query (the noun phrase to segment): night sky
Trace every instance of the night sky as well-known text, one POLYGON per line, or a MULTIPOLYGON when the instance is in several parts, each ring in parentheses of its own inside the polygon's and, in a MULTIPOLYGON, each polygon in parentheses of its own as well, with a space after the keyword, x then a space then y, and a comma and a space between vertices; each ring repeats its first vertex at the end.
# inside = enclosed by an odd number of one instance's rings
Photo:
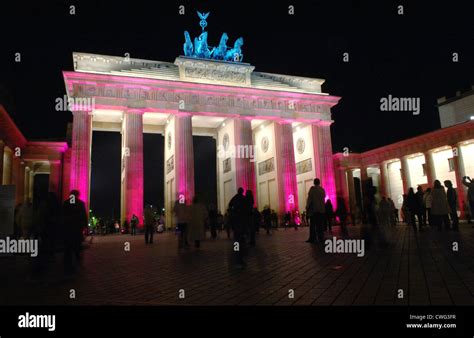
MULTIPOLYGON (((333 110, 333 149, 335 153, 347 147, 354 152, 364 151, 439 128, 436 98, 443 96, 454 96, 457 91, 466 91, 474 82, 474 22, 469 2, 446 1, 441 4, 431 2, 387 1, 292 1, 288 3, 261 2, 249 4, 233 1, 168 2, 165 6, 162 1, 146 2, 66 1, 50 1, 46 4, 24 4, 17 1, 13 8, 4 1, 0 4, 2 41, 0 51, 0 100, 28 139, 65 139, 67 122, 72 120, 71 113, 55 112, 55 99, 66 94, 61 70, 72 70, 72 51, 121 56, 129 52, 131 57, 172 62, 182 53, 183 31, 188 29, 193 37, 201 31, 196 11, 211 12, 208 19, 209 45, 217 45, 222 33, 227 31, 231 44, 239 36, 244 37, 244 61, 254 65, 257 71, 324 78, 323 91, 343 98, 333 110), (422 114, 416 116, 409 112, 380 112, 380 98, 390 95, 401 97, 420 97, 422 114), (69 15, 69 4, 76 5, 76 16, 69 15), (178 15, 178 5, 185 5, 186 15, 178 15), (397 15, 397 5, 404 5, 404 16, 397 15), (295 5, 295 15, 288 15, 288 5, 295 5), (452 52, 459 53, 459 63, 452 62, 452 52), (349 63, 343 63, 343 52, 349 52, 349 63), (21 53, 21 62, 15 63, 16 52, 21 53)), ((120 134, 96 133, 93 146, 92 205, 109 214, 119 204, 120 134), (110 168, 117 168, 117 173, 104 174, 110 168)), ((155 204, 163 203, 163 138, 159 135, 145 135, 145 202, 155 204)), ((202 157, 196 163, 196 190, 207 197, 208 202, 215 201, 215 152, 211 138, 194 138, 195 149, 202 157)))

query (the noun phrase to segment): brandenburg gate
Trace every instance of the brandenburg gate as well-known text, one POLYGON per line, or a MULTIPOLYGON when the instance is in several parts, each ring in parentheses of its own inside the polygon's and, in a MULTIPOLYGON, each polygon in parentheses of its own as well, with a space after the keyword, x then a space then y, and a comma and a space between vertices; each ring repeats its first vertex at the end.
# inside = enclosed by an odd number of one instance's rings
POLYGON ((260 210, 267 205, 278 213, 304 209, 307 193, 315 177, 320 177, 328 198, 336 204, 336 193, 330 130, 332 108, 340 98, 322 92, 321 87, 325 80, 253 71, 255 67, 244 62, 241 50, 243 38, 236 39, 234 47, 227 47, 227 34, 223 33, 219 46, 212 49, 207 46, 207 33, 204 28, 202 33, 192 44, 189 34, 185 32, 184 56, 177 57, 173 63, 103 55, 73 53, 74 71, 63 71, 68 98, 74 102, 71 152, 65 167, 70 167, 69 181, 64 180, 69 189, 78 189, 84 202, 89 203, 92 131, 120 132, 122 137, 121 198, 121 221, 129 220, 135 213, 143 223, 144 196, 143 149, 143 133, 159 133, 165 137, 164 162, 165 207, 167 225, 173 222, 172 207, 179 198, 190 204, 194 194, 193 134, 216 138, 218 209, 224 213, 229 201, 239 187, 252 190, 256 196, 256 204, 260 210), (93 102, 89 106, 80 102, 93 102))

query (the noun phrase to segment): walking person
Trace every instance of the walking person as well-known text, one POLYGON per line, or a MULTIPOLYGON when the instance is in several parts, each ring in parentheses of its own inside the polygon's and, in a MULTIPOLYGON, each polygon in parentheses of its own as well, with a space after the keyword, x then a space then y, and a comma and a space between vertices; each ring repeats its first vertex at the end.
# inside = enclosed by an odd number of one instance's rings
POLYGON ((248 219, 248 215, 246 215, 247 205, 247 200, 243 194, 244 190, 240 187, 237 194, 233 197, 229 203, 229 210, 230 218, 234 234, 234 241, 233 246, 237 261, 237 264, 242 267, 246 267, 246 263, 244 260, 244 254, 245 234, 247 231, 247 226, 246 222, 248 219))
POLYGON ((193 199, 193 203, 190 207, 190 216, 188 234, 188 240, 194 242, 194 246, 198 249, 201 245, 201 241, 205 239, 205 233, 206 229, 205 227, 208 214, 206 207, 200 201, 199 197, 196 194, 193 199))
POLYGON ((314 243, 317 239, 320 243, 324 243, 324 230, 325 210, 326 212, 325 206, 324 199, 326 195, 325 191, 320 185, 320 179, 315 177, 314 181, 314 185, 309 189, 308 196, 306 206, 306 212, 310 219, 310 231, 308 240, 305 242, 314 243))
POLYGON ((449 207, 445 190, 440 181, 435 179, 431 194, 432 196, 432 202, 431 211, 433 223, 437 227, 440 232, 442 229, 442 225, 444 224, 446 230, 450 230, 450 224, 448 215, 449 213, 449 207))
POLYGON ((467 193, 468 206, 470 210, 470 215, 472 218, 474 211, 474 180, 473 180, 468 176, 464 176, 462 181, 463 185, 467 187, 468 188, 467 193))
POLYGON ((144 211, 144 220, 145 240, 145 244, 152 244, 153 242, 153 238, 155 230, 155 213, 152 205, 147 205, 144 211))
POLYGON ((131 235, 134 236, 136 235, 136 229, 138 225, 139 221, 138 217, 134 214, 133 214, 130 222, 131 228, 131 235))
POLYGON ((449 207, 450 211, 450 215, 452 224, 452 228, 455 232, 459 230, 459 221, 457 213, 458 206, 457 195, 456 191, 453 187, 453 183, 449 180, 445 180, 444 185, 447 189, 446 194, 449 207))
POLYGON ((431 188, 427 188, 427 189, 425 192, 423 197, 424 209, 426 213, 425 218, 425 222, 427 222, 430 226, 431 228, 432 224, 431 209, 432 205, 432 201, 431 188))
POLYGON ((187 225, 189 216, 188 213, 188 207, 185 200, 179 200, 179 199, 175 201, 173 211, 175 215, 179 232, 179 247, 188 247, 189 245, 187 237, 187 225))
POLYGON ((346 225, 347 220, 347 216, 348 212, 346 207, 344 198, 342 197, 338 197, 337 200, 336 216, 338 217, 340 224, 341 233, 344 235, 348 235, 347 224, 346 225))
POLYGON ((418 219, 419 227, 420 231, 426 223, 425 215, 426 213, 424 207, 424 195, 423 188, 420 186, 417 187, 417 192, 415 193, 417 205, 416 203, 416 210, 415 212, 418 219))
POLYGON ((418 214, 418 209, 419 209, 417 197, 414 192, 414 188, 409 188, 408 194, 407 195, 406 206, 408 210, 409 214, 407 218, 407 220, 408 224, 412 226, 415 232, 417 231, 416 220, 415 216, 418 214))
POLYGON ((249 240, 249 245, 253 246, 255 245, 256 227, 255 221, 254 206, 254 200, 253 193, 251 190, 247 190, 245 196, 245 212, 247 219, 248 228, 249 240))
POLYGON ((328 198, 325 204, 325 212, 326 226, 328 231, 332 233, 332 227, 334 220, 334 211, 332 203, 330 199, 328 198))
POLYGON ((264 208, 264 209, 262 212, 263 221, 265 230, 267 235, 270 235, 271 225, 271 211, 268 205, 267 204, 264 208))
POLYGON ((86 227, 87 229, 88 222, 86 210, 84 202, 79 199, 80 194, 78 190, 72 190, 68 199, 64 201, 62 209, 62 215, 61 220, 63 229, 64 241, 64 270, 67 275, 73 272, 73 258, 74 256, 77 262, 80 260, 80 255, 81 245, 83 238, 83 232, 86 227))
POLYGON ((211 238, 214 239, 218 238, 217 237, 217 222, 218 214, 216 208, 214 204, 210 204, 209 207, 208 216, 209 226, 211 234, 211 238))

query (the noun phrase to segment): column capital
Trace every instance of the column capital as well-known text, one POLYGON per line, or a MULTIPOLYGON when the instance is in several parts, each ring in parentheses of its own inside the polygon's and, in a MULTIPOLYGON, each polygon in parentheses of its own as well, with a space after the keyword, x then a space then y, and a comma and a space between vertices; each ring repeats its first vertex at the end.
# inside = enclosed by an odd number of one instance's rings
POLYGON ((318 126, 329 126, 335 121, 331 120, 320 120, 314 123, 312 123, 318 126))
POLYGON ((124 113, 129 114, 136 114, 143 115, 145 113, 145 109, 141 108, 126 108, 128 109, 124 110, 124 113))

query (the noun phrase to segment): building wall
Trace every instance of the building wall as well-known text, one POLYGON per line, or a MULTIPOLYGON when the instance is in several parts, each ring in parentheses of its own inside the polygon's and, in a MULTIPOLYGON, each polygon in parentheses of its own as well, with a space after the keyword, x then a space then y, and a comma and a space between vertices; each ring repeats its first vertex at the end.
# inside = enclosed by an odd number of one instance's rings
POLYGON ((443 128, 447 127, 470 120, 470 116, 474 116, 474 94, 464 97, 452 102, 444 104, 438 107, 439 111, 440 121, 442 129, 443 128))
POLYGON ((465 172, 466 176, 468 176, 474 179, 474 143, 469 143, 471 144, 461 146, 461 152, 463 159, 465 172))

